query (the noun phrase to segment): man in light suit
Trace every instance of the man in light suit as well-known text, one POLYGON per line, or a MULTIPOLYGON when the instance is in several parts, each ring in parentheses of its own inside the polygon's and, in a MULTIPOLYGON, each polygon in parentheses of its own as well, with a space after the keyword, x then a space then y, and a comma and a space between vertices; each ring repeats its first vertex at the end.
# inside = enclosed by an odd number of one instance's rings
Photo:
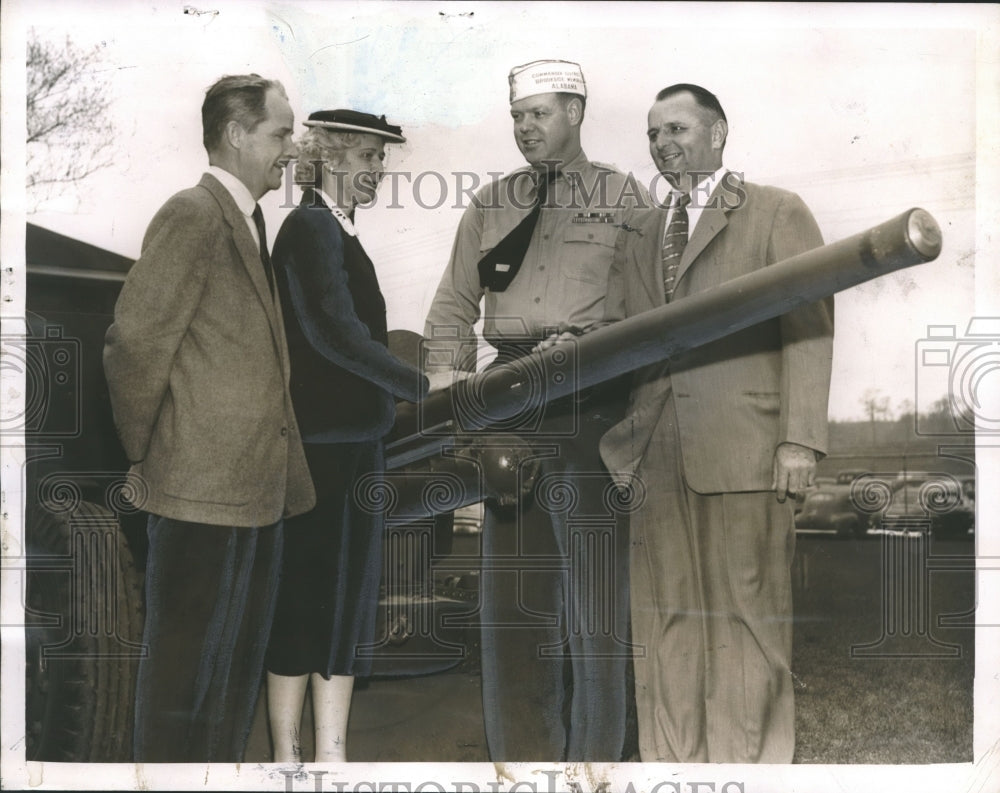
POLYGON ((106 339, 104 361, 117 428, 132 466, 136 505, 149 512, 144 643, 147 654, 139 664, 133 750, 137 762, 241 762, 251 724, 274 607, 284 518, 312 508, 315 498, 289 394, 289 363, 280 305, 275 296, 263 220, 256 200, 281 184, 284 166, 295 154, 292 112, 281 83, 248 75, 224 77, 208 89, 202 108, 203 139, 211 165, 197 186, 174 195, 155 215, 145 235, 142 252, 124 283, 106 339))
MULTIPOLYGON (((602 437, 601 455, 620 485, 630 481, 646 498, 631 518, 631 599, 640 753, 643 761, 696 762, 791 762, 794 749, 790 568, 794 547, 792 496, 813 483, 816 460, 825 452, 833 325, 832 298, 790 312, 636 373, 627 418, 602 437)), ((818 228, 806 205, 793 193, 745 182, 721 165, 728 127, 717 97, 699 86, 680 84, 662 90, 649 112, 648 137, 653 161, 674 189, 669 208, 650 210, 619 241, 609 279, 607 319, 618 320, 701 291, 823 244, 818 228)))

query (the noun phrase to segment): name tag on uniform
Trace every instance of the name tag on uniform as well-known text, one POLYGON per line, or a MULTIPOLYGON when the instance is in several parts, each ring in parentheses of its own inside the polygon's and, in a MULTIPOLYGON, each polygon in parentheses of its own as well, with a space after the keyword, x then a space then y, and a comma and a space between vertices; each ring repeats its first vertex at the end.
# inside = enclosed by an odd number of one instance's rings
POLYGON ((497 263, 496 262, 495 269, 496 272, 507 272, 511 269, 511 264, 497 263))
POLYGON ((615 214, 611 212, 579 212, 572 219, 572 223, 578 223, 582 224, 593 223, 606 223, 610 224, 615 222, 615 214))

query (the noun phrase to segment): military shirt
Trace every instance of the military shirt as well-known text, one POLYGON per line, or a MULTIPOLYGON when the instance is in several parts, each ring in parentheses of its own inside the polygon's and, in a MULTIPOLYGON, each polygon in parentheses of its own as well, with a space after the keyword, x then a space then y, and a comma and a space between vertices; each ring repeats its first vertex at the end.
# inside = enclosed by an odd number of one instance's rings
POLYGON ((603 321, 609 269, 613 258, 617 236, 632 220, 636 206, 648 201, 648 195, 635 179, 610 167, 589 161, 583 152, 562 167, 550 187, 520 269, 505 291, 495 292, 480 285, 478 262, 529 214, 536 199, 536 176, 530 167, 521 168, 481 189, 461 219, 449 262, 433 300, 425 326, 426 348, 436 351, 426 359, 431 368, 447 365, 457 368, 474 369, 473 361, 459 363, 459 350, 463 342, 466 355, 475 341, 473 327, 483 313, 483 337, 496 347, 509 339, 540 339, 567 329, 585 330, 603 321))

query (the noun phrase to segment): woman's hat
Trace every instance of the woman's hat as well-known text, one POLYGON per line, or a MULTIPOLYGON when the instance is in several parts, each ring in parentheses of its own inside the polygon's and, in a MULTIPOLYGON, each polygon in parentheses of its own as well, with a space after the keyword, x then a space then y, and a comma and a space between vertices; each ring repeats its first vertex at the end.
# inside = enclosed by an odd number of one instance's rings
POLYGON ((359 132, 378 135, 390 141, 399 142, 406 142, 402 134, 401 127, 387 123, 385 116, 379 116, 347 109, 338 109, 334 110, 324 110, 313 112, 303 124, 308 127, 318 127, 333 130, 359 132))

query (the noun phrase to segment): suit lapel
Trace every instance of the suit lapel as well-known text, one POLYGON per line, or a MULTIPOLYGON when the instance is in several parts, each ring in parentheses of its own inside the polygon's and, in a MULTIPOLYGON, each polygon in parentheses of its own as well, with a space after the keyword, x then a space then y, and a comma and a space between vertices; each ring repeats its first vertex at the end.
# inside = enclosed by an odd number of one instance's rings
POLYGON ((681 257, 677 272, 676 283, 679 283, 683 276, 698 256, 707 246, 728 224, 727 210, 720 207, 709 206, 702 211, 697 224, 681 257))
POLYGON ((219 204, 224 218, 231 228, 234 243, 249 277, 254 286, 269 322, 276 347, 284 361, 284 356, 282 340, 283 332, 282 319, 277 299, 272 296, 263 267, 259 249, 249 229, 245 217, 226 188, 212 174, 204 174, 199 184, 210 192, 219 204))
POLYGON ((663 265, 662 260, 662 242, 665 230, 666 210, 658 210, 649 213, 645 222, 640 225, 641 240, 633 249, 634 265, 649 296, 653 307, 665 304, 663 265), (647 266, 651 262, 653 266, 647 266))

